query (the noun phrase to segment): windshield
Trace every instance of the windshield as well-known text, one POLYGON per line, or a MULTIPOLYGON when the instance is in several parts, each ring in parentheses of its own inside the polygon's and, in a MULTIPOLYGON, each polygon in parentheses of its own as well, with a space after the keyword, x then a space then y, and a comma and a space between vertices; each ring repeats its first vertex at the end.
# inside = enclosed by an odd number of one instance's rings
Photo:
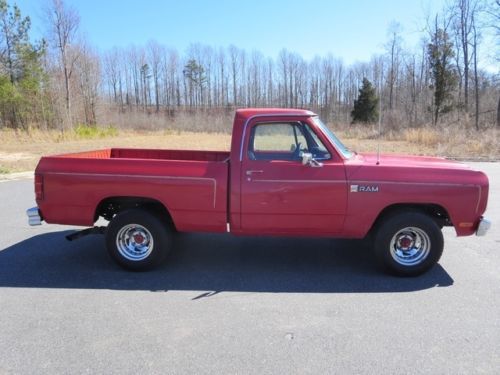
POLYGON ((313 119, 314 123, 318 126, 327 137, 329 140, 336 148, 345 158, 350 158, 355 154, 347 148, 334 134, 318 117, 314 117, 313 119))

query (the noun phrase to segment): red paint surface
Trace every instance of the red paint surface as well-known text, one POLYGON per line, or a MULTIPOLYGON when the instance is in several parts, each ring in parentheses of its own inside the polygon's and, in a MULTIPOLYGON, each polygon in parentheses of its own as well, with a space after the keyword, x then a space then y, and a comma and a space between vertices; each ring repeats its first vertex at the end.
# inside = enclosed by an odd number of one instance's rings
POLYGON ((305 110, 277 109, 239 109, 235 116, 231 152, 133 149, 110 149, 47 157, 41 159, 36 170, 37 203, 46 222, 87 226, 93 225, 97 206, 102 200, 112 197, 140 197, 154 199, 162 203, 171 215, 178 231, 201 231, 224 232, 229 215, 232 232, 238 234, 273 234, 361 238, 365 236, 381 212, 389 206, 396 204, 434 204, 443 207, 448 213, 459 236, 473 234, 486 207, 488 194, 488 180, 485 175, 462 164, 440 158, 382 154, 379 165, 375 154, 361 154, 345 160, 311 120, 313 113, 305 110), (308 124, 328 148, 332 156, 321 168, 312 168, 295 161, 274 161, 250 160, 245 153, 251 128, 260 122, 270 121, 293 122, 300 121, 308 124), (351 185, 378 187, 378 192, 351 192, 351 185), (245 172, 249 170, 263 171, 249 177, 245 172), (472 222, 474 227, 460 227, 462 222, 472 222))

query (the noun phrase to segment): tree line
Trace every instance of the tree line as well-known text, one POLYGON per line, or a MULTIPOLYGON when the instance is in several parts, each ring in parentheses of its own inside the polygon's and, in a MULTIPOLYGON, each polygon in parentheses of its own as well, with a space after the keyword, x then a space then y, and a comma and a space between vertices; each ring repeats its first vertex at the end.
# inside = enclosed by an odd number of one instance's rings
MULTIPOLYGON (((267 57, 258 51, 250 52, 232 45, 224 49, 194 43, 183 53, 155 41, 146 44, 98 52, 80 35, 80 18, 78 12, 62 0, 53 0, 45 6, 43 19, 47 29, 44 39, 36 42, 30 40, 31 21, 16 6, 0 0, 0 126, 21 129, 33 127, 66 129, 76 124, 94 125, 107 122, 110 113, 126 116, 131 112, 143 112, 152 116, 175 117, 178 112, 230 111, 238 107, 295 107, 312 109, 331 122, 350 123, 354 120, 372 122, 377 120, 379 106, 383 122, 393 128, 412 126, 462 123, 478 129, 500 124, 499 75, 481 69, 480 60, 484 54, 481 43, 485 33, 494 33, 498 47, 500 36, 497 22, 500 11, 500 0, 455 0, 439 14, 424 21, 420 46, 410 49, 405 46, 400 25, 393 23, 388 29, 384 53, 372 57, 370 61, 348 65, 331 54, 307 60, 295 52, 283 49, 276 58, 267 57), (356 116, 355 105, 364 101, 363 87, 370 89, 372 104, 365 106, 375 112, 356 116)), ((497 52, 493 57, 498 64, 500 58, 497 52)))

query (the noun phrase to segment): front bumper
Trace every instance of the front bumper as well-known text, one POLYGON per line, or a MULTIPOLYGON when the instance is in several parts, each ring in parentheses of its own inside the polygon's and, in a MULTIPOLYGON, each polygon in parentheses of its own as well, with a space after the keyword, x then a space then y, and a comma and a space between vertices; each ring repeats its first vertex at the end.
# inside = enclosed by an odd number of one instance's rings
POLYGON ((41 224, 42 220, 38 207, 34 207, 27 210, 26 213, 28 217, 28 222, 30 226, 42 225, 41 224))
POLYGON ((476 235, 479 236, 485 236, 490 228, 491 228, 491 221, 488 220, 484 218, 481 218, 477 229, 476 231, 476 235))

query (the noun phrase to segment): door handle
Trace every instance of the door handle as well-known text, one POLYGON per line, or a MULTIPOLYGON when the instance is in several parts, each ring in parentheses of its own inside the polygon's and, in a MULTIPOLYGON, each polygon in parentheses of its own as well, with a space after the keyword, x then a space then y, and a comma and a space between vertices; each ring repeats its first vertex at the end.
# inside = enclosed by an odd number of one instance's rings
POLYGON ((263 170, 247 170, 246 173, 247 176, 250 176, 255 173, 263 173, 263 170))

